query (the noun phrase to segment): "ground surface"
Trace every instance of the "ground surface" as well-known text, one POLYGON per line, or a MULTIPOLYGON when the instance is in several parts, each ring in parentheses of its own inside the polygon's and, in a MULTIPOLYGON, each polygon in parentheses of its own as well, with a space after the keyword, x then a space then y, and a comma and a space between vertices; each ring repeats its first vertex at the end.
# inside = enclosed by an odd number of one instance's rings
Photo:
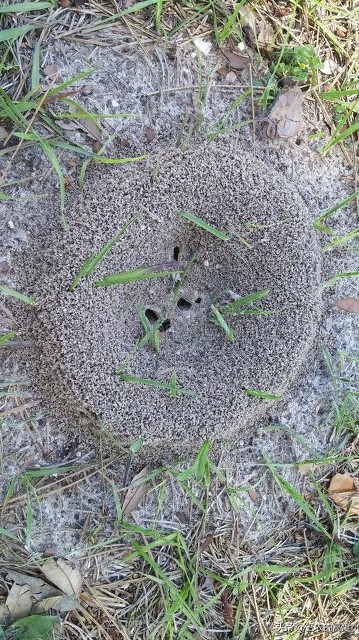
MULTIPOLYGON (((355 390, 357 316, 338 310, 336 300, 355 295, 353 279, 347 278, 324 290, 325 307, 318 337, 302 375, 283 402, 253 434, 212 446, 217 458, 210 485, 198 469, 187 477, 169 469, 152 473, 148 495, 140 495, 127 529, 123 527, 118 501, 133 474, 130 467, 131 455, 115 442, 119 454, 107 456, 110 435, 104 426, 97 445, 80 436, 70 439, 56 422, 56 415, 44 416, 46 407, 39 405, 30 386, 11 384, 3 407, 2 445, 2 478, 4 509, 1 525, 19 540, 13 548, 11 538, 2 562, 6 569, 9 556, 17 566, 38 567, 44 549, 54 546, 53 554, 79 559, 90 603, 83 599, 80 612, 67 614, 63 632, 72 637, 90 637, 109 638, 202 637, 284 637, 283 624, 290 618, 303 634, 304 624, 333 621, 353 622, 357 616, 354 601, 357 585, 333 543, 334 534, 340 539, 345 559, 358 538, 356 519, 336 527, 336 513, 328 510, 332 539, 326 550, 326 573, 317 595, 310 588, 285 581, 285 564, 295 569, 309 553, 309 563, 318 563, 322 552, 311 516, 304 530, 297 499, 289 499, 287 481, 313 505, 314 513, 321 513, 313 494, 312 473, 322 488, 335 469, 356 472, 356 432, 350 407, 344 406, 346 390, 355 390), (194 565, 190 584, 196 585, 191 606, 209 606, 194 620, 184 614, 168 584, 169 579, 181 593, 186 563, 179 561, 186 548, 194 565), (136 525, 145 551, 127 563, 123 559, 133 551, 132 539, 136 525), (282 566, 278 583, 268 570, 252 568, 267 564, 282 566), (155 555, 148 549, 143 527, 157 531, 151 538, 155 555), (145 571, 158 577, 159 593, 145 571), (51 466, 53 471, 48 479, 41 470, 51 466), (273 474, 266 456, 278 466, 273 474), (147 610, 147 620, 140 617, 141 608, 147 610), (171 631, 164 620, 173 617, 171 631), (352 590, 341 586, 350 579, 352 590), (276 621, 279 631, 268 628, 276 621), (188 625, 188 636, 179 634, 188 625), (327 370, 332 358, 335 370, 327 370), (246 636, 245 621, 251 622, 246 636)), ((111 155, 136 156, 183 145, 196 145, 231 108, 239 93, 253 82, 247 69, 223 81, 217 70, 227 62, 214 47, 209 55, 200 57, 191 39, 164 52, 159 43, 147 42, 123 26, 120 31, 106 33, 109 42, 117 45, 108 48, 57 39, 45 51, 41 66, 55 65, 62 82, 96 63, 96 71, 86 80, 89 95, 80 99, 87 110, 107 114, 119 111, 138 114, 135 118, 105 120, 104 125, 113 136, 111 155)), ((328 135, 316 103, 308 96, 304 105, 304 132, 290 140, 267 139, 263 121, 223 134, 231 143, 252 153, 295 185, 315 219, 324 211, 355 190, 355 169, 337 146, 327 157, 319 154, 318 130, 328 135)), ((13 265, 13 252, 31 244, 33 228, 52 228, 54 221, 44 200, 18 200, 2 203, 2 264, 13 265)), ((47 192, 52 200, 58 197, 56 179, 48 162, 36 147, 23 148, 10 167, 3 159, 8 180, 32 176, 31 186, 17 186, 16 197, 47 192)), ((323 253, 322 281, 356 267, 351 244, 323 253)), ((6 349, 2 355, 3 380, 25 380, 17 349, 6 349)), ((337 211, 334 222, 336 235, 343 236, 356 226, 354 205, 337 211)), ((60 152, 61 168, 75 188, 80 162, 66 150, 60 152)), ((232 110, 225 126, 251 119, 253 105, 249 96, 232 110)), ((2 308, 3 329, 12 330, 12 307, 4 297, 2 308)), ((16 289, 17 271, 5 267, 4 283, 16 289)), ((70 134, 80 142, 84 135, 75 125, 70 134)), ((318 232, 318 240, 323 246, 329 239, 318 232)), ((261 65, 255 62, 251 73, 260 73, 261 65)), ((320 638, 320 630, 315 628, 311 637, 320 638)), ((305 577, 316 575, 313 565, 305 577)), ((334 637, 344 637, 342 627, 334 637)))

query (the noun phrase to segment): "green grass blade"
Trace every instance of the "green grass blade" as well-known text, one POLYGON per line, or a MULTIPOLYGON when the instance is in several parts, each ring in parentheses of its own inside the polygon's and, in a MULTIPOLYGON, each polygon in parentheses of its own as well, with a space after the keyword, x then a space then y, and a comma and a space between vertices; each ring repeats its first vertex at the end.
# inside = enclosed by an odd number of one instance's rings
MULTIPOLYGON (((0 535, 1 535, 8 538, 17 543, 19 543, 21 542, 16 536, 6 529, 1 526, 0 527, 0 535)), ((1 634, 0 637, 1 639, 1 634)), ((1 631, 1 627, 0 629, 1 631)))
POLYGON ((179 213, 182 217, 191 222, 195 224, 209 233, 224 241, 230 240, 230 236, 227 235, 213 226, 208 224, 200 218, 186 211, 180 211, 179 213))
MULTIPOLYGON (((168 391, 171 393, 173 389, 170 383, 161 382, 155 379, 143 378, 128 374, 118 372, 117 374, 122 381, 134 383, 152 387, 168 391)), ((177 380, 176 382, 176 397, 182 394, 196 398, 202 398, 201 394, 177 386, 177 380)))
POLYGON ((358 277, 359 275, 359 271, 354 271, 352 272, 342 272, 335 275, 323 283, 323 287, 327 287, 332 286, 339 280, 345 278, 354 277, 358 277))
POLYGON ((139 161, 144 160, 149 156, 145 155, 137 156, 133 157, 115 158, 111 158, 104 156, 96 155, 91 158, 95 161, 104 164, 123 164, 125 163, 139 161))
POLYGON ((215 324, 221 328, 225 333, 228 340, 232 343, 236 340, 232 328, 228 325, 226 321, 220 312, 215 306, 216 305, 211 305, 211 310, 214 317, 209 317, 209 321, 215 324))
POLYGON ((66 197, 65 192, 65 185, 64 178, 60 164, 56 155, 51 145, 47 140, 39 139, 41 146, 51 162, 56 173, 58 177, 60 189, 60 205, 61 217, 64 230, 67 231, 69 227, 66 218, 64 214, 66 197))
POLYGON ((153 268, 149 267, 143 267, 106 276, 103 280, 94 282, 96 287, 100 287, 121 284, 125 284, 131 282, 155 278, 162 277, 167 277, 177 273, 181 273, 181 269, 177 269, 158 271, 153 271, 153 268))
POLYGON ((179 395, 177 383, 177 376, 175 371, 174 371, 171 376, 170 383, 170 393, 171 397, 175 398, 179 395))
POLYGON ((34 47, 33 56, 32 68, 31 79, 31 87, 34 91, 40 84, 40 42, 37 42, 34 47))
POLYGON ((113 247, 122 236, 127 230, 138 218, 140 214, 137 214, 124 225, 109 241, 101 250, 98 254, 92 254, 86 261, 73 281, 69 288, 70 291, 74 291, 74 290, 82 278, 86 276, 87 277, 91 274, 105 256, 113 247))
POLYGON ((332 542, 332 537, 319 520, 316 514, 312 508, 302 496, 297 492, 295 488, 278 473, 269 457, 264 454, 265 461, 275 480, 282 492, 292 498, 296 502, 300 509, 304 512, 315 527, 319 531, 328 539, 332 542))
POLYGON ((54 96, 65 89, 72 85, 76 82, 92 74, 96 70, 92 69, 83 72, 75 76, 51 89, 46 93, 46 98, 54 96))
POLYGON ((0 285, 0 292, 4 294, 15 298, 29 305, 33 306, 37 306, 37 302, 32 298, 15 290, 4 285, 0 285))
POLYGON ((238 299, 219 309, 223 313, 239 313, 243 312, 243 308, 267 296, 269 292, 269 288, 265 290, 261 290, 242 297, 238 299))
POLYGON ((157 323, 151 324, 141 307, 138 307, 137 310, 140 322, 145 332, 145 337, 144 335, 145 343, 141 340, 141 345, 146 343, 151 342, 157 354, 160 352, 159 339, 159 331, 157 328, 157 323))
POLYGON ((193 467, 195 475, 197 481, 200 482, 206 477, 206 469, 209 463, 208 458, 208 453, 211 445, 210 441, 206 440, 202 445, 199 451, 193 467))
POLYGON ((314 227, 321 223, 329 217, 334 213, 353 201, 354 200, 359 197, 359 189, 349 196, 343 199, 331 207, 315 220, 314 227))
POLYGON ((0 31, 0 43, 9 41, 17 38, 23 35, 32 30, 40 28, 40 25, 23 25, 25 26, 20 26, 0 31))
POLYGON ((13 4, 7 4, 6 6, 0 7, 0 14, 27 12, 42 10, 52 7, 51 2, 46 1, 42 1, 34 2, 28 1, 30 2, 24 2, 13 4))
POLYGON ((248 388, 245 388, 244 391, 247 395, 253 397, 265 400, 276 401, 281 401, 282 397, 277 395, 266 392, 262 390, 256 390, 248 388))
POLYGON ((4 346, 5 345, 15 336, 16 336, 16 331, 13 331, 9 332, 4 335, 0 336, 0 347, 4 346))
POLYGON ((354 230, 350 232, 344 236, 337 237, 332 241, 331 242, 326 244, 322 249, 323 252, 351 242, 356 239, 359 235, 359 230, 355 229, 354 230))
POLYGON ((161 19, 163 7, 163 0, 157 0, 156 3, 155 11, 154 24, 156 31, 159 32, 161 27, 161 19))

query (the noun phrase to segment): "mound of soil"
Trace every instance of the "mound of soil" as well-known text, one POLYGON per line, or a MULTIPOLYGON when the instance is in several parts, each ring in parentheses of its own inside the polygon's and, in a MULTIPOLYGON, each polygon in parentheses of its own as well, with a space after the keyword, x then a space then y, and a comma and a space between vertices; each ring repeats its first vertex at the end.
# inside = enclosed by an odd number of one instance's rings
POLYGON ((86 411, 102 418, 113 434, 126 441, 141 436, 152 444, 169 442, 177 451, 198 439, 227 437, 246 432, 265 413, 269 402, 246 394, 248 388, 282 396, 298 374, 315 337, 321 306, 319 287, 320 258, 306 206, 293 186, 246 151, 235 152, 213 143, 189 151, 161 154, 151 161, 112 168, 96 168, 88 176, 83 190, 70 193, 66 216, 71 230, 43 230, 21 256, 22 290, 41 302, 40 309, 26 308, 20 323, 37 344, 31 366, 42 400, 73 412, 86 411), (232 344, 223 329, 210 321, 212 304, 221 309, 240 297, 267 288, 270 293, 255 306, 272 312, 267 315, 223 315, 236 336, 232 344), (137 213, 138 217, 87 279, 83 278, 73 292, 68 288, 88 257, 100 251, 116 232, 137 213), (181 271, 167 276, 104 287, 95 286, 104 276, 146 266, 156 271, 181 271), (150 324, 159 320, 159 348, 157 353, 152 342, 138 346, 145 333, 139 318, 140 308, 150 324), (232 237, 225 241, 179 215, 185 210, 232 237), (122 379, 115 371, 122 365, 125 375, 161 383, 164 388, 122 379))

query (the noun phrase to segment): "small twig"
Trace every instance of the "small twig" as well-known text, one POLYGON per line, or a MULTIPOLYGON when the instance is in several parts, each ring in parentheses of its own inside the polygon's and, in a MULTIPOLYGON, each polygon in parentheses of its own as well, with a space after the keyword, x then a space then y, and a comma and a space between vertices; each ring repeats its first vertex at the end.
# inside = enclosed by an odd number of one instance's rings
MULTIPOLYGON (((148 93, 146 96, 147 97, 158 95, 164 93, 191 90, 201 90, 202 87, 199 85, 189 85, 185 86, 180 86, 163 89, 148 93)), ((210 89, 223 89, 227 90, 246 89, 250 89, 258 91, 263 91, 266 89, 263 87, 256 87, 252 85, 233 84, 233 85, 212 84, 210 89)))

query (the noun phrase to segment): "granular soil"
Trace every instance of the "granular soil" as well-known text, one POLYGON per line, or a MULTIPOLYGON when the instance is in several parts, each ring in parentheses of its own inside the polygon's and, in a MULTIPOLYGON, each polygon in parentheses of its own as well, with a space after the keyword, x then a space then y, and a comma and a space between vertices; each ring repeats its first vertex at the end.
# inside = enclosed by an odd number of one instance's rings
MULTIPOLYGON (((180 454, 205 438, 214 439, 244 435, 265 413, 271 403, 247 395, 245 389, 255 389, 282 396, 297 376, 312 346, 322 308, 320 292, 320 257, 307 207, 293 184, 247 151, 217 143, 201 144, 186 152, 160 152, 150 160, 117 168, 95 168, 88 176, 83 190, 74 189, 69 195, 66 214, 70 230, 65 233, 59 228, 39 231, 19 257, 19 288, 39 301, 39 309, 16 306, 15 312, 24 337, 33 339, 37 347, 25 358, 42 401, 71 417, 83 413, 101 419, 122 442, 141 436, 145 442, 180 454), (168 384, 176 371, 178 386, 197 395, 182 394, 174 399, 168 390, 122 381, 114 372, 128 357, 143 333, 137 311, 139 306, 152 321, 164 313, 158 354, 150 343, 137 350, 125 371, 131 375, 168 384), (209 321, 212 303, 220 305, 263 288, 270 292, 257 306, 272 311, 269 315, 226 316, 237 338, 233 344, 227 340, 224 331, 209 321), (173 291, 178 280, 173 276, 99 288, 94 283, 109 274, 145 266, 185 266, 195 253, 195 259, 174 303, 173 291), (97 253, 134 214, 140 215, 87 280, 83 278, 73 293, 68 287, 90 254, 97 253), (178 215, 184 209, 233 236, 233 240, 225 242, 178 215), (235 234, 240 234, 250 246, 245 245, 235 234)), ((63 423, 72 429, 82 421, 66 418, 63 423)))

